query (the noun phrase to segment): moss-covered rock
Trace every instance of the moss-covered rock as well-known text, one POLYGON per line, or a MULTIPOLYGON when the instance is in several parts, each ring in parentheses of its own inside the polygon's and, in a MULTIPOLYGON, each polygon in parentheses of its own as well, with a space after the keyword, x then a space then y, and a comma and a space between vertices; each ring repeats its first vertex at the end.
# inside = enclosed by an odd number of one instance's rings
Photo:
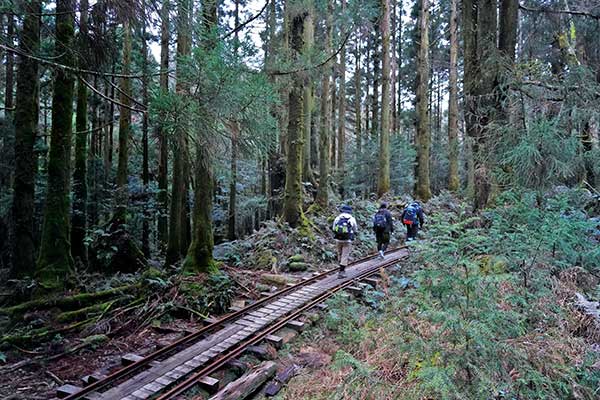
POLYGON ((294 272, 306 271, 310 266, 310 265, 304 262, 291 262, 288 266, 289 271, 294 272))
POLYGON ((298 255, 294 255, 288 258, 288 262, 290 263, 297 262, 304 262, 305 260, 304 256, 301 254, 296 254, 298 255))

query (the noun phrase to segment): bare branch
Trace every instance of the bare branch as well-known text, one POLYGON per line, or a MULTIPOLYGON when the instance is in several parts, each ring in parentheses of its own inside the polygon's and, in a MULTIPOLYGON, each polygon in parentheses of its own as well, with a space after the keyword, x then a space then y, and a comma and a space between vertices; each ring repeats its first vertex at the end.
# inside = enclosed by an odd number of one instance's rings
POLYGON ((526 6, 519 4, 520 9, 530 12, 542 13, 565 14, 571 15, 582 16, 595 19, 600 21, 600 15, 593 14, 585 11, 561 10, 556 10, 548 8, 534 8, 526 6))

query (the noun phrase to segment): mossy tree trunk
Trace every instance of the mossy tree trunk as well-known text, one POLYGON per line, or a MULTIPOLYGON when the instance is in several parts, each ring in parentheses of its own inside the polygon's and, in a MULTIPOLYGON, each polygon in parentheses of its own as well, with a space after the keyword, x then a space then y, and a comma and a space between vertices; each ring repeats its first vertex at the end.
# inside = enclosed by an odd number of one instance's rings
POLYGON ((379 25, 376 20, 373 30, 372 41, 373 81, 373 93, 371 99, 371 135, 373 140, 377 140, 379 136, 380 126, 379 113, 379 96, 380 74, 380 60, 381 54, 379 49, 380 33, 379 25))
POLYGON ((360 40, 360 34, 358 29, 356 33, 355 54, 355 62, 354 85, 354 96, 355 118, 356 153, 356 157, 357 161, 360 161, 362 156, 362 111, 361 102, 362 98, 361 83, 361 63, 360 40))
POLYGON ((416 141, 417 159, 416 170, 415 193, 416 197, 423 201, 428 201, 431 196, 429 163, 431 138, 428 102, 429 64, 429 0, 420 0, 419 25, 419 35, 420 41, 418 51, 417 68, 416 113, 416 141))
MULTIPOLYGON (((128 108, 131 104, 131 83, 129 78, 121 78, 120 89, 121 89, 120 102, 124 105, 120 107, 118 143, 119 142, 117 171, 116 182, 116 207, 113 219, 113 227, 118 228, 122 227, 126 223, 128 200, 128 154, 129 140, 131 129, 131 110, 128 108)), ((131 52, 132 50, 130 22, 126 19, 123 23, 123 44, 122 67, 122 72, 125 76, 130 73, 131 65, 131 52)))
MULTIPOLYGON (((87 249, 84 243, 86 232, 87 208, 88 182, 87 184, 87 158, 88 120, 87 116, 88 94, 86 85, 80 78, 77 85, 77 92, 75 148, 75 160, 73 176, 73 203, 71 241, 71 250, 74 260, 84 265, 87 265, 87 249)), ((78 61, 79 68, 86 69, 86 64, 85 55, 87 51, 87 44, 86 37, 88 33, 88 12, 89 4, 88 0, 80 0, 80 15, 78 45, 80 55, 78 61)))
MULTIPOLYGON (((158 175, 158 187, 159 191, 158 196, 159 209, 158 222, 158 240, 162 251, 168 242, 168 220, 167 216, 169 204, 168 201, 168 154, 169 144, 167 136, 167 132, 163 124, 159 122, 158 127, 159 156, 158 175)), ((162 73, 160 76, 160 89, 163 94, 168 93, 169 89, 168 81, 169 55, 170 22, 169 18, 170 0, 163 0, 161 11, 161 36, 160 40, 161 48, 161 53, 160 66, 162 73)))
POLYGON ((402 62, 403 58, 402 47, 402 31, 403 27, 402 23, 403 9, 404 0, 398 0, 398 4, 399 14, 397 18, 397 75, 396 79, 397 83, 397 99, 396 124, 395 129, 396 133, 400 135, 402 131, 402 74, 401 76, 402 68, 402 62))
POLYGON ((382 39, 382 74, 381 127, 379 157, 378 195, 382 196, 390 190, 390 92, 390 77, 391 73, 390 68, 390 0, 381 0, 381 12, 380 27, 382 39))
MULTIPOLYGON (((212 220, 213 196, 213 189, 214 179, 212 165, 213 161, 208 144, 198 139, 196 147, 196 158, 194 174, 195 180, 195 195, 193 213, 193 227, 190 244, 183 265, 183 273, 213 273, 217 271, 216 263, 213 258, 213 245, 214 247, 212 220)), ((203 24, 201 45, 208 50, 212 50, 216 47, 217 5, 216 0, 204 0, 203 5, 202 18, 203 24)))
MULTIPOLYGON (((284 194, 283 219, 293 227, 303 224, 302 195, 302 157, 304 142, 303 138, 304 124, 304 77, 302 73, 296 73, 292 78, 292 85, 289 92, 288 113, 286 181, 284 194)), ((290 38, 290 44, 292 61, 298 62, 301 58, 304 47, 304 22, 308 14, 305 10, 295 10, 290 16, 291 31, 290 38)))
MULTIPOLYGON (((34 217, 34 201, 36 165, 34 146, 37 131, 38 113, 37 101, 39 88, 38 69, 38 62, 32 58, 24 57, 19 57, 17 63, 17 81, 16 106, 14 118, 15 132, 15 161, 14 192, 12 208, 13 227, 12 262, 11 277, 20 277, 33 274, 35 269, 35 257, 36 249, 33 235, 34 217)), ((28 53, 37 54, 40 44, 40 25, 41 1, 35 0, 24 3, 25 17, 19 46, 21 50, 28 53)))
POLYGON ((458 157, 459 153, 458 140, 458 67, 457 63, 458 59, 458 23, 457 0, 451 0, 450 30, 450 54, 449 77, 449 95, 448 118, 448 132, 449 154, 448 189, 453 192, 457 192, 460 187, 460 182, 458 172, 458 157))
POLYGON ((230 192, 229 199, 228 222, 228 240, 236 240, 236 214, 237 192, 237 172, 238 150, 238 145, 239 127, 237 122, 233 122, 231 132, 231 165, 230 163, 231 170, 230 192))
MULTIPOLYGON (((70 153, 72 126, 74 78, 71 73, 63 69, 55 69, 54 86, 52 106, 52 118, 51 139, 48 166, 47 191, 40 249, 36 272, 36 277, 42 290, 58 290, 63 288, 73 273, 73 260, 70 247, 70 226, 69 215, 70 207, 69 192, 70 170, 70 153)), ((56 62, 67 65, 73 65, 72 48, 74 36, 74 0, 56 0, 56 25, 55 44, 56 62)))
MULTIPOLYGON (((329 198, 329 181, 330 159, 329 143, 330 129, 330 103, 329 99, 330 93, 331 65, 328 61, 323 67, 321 89, 320 112, 319 147, 319 183, 316 200, 321 207, 327 207, 329 198)), ((332 16, 332 0, 327 0, 328 7, 325 25, 325 37, 324 50, 327 54, 331 49, 332 16)))

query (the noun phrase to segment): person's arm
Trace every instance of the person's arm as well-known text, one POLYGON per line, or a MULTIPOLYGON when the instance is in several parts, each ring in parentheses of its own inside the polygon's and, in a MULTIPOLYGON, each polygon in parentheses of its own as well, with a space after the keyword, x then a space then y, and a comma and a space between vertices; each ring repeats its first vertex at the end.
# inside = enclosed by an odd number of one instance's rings
POLYGON ((331 227, 332 232, 333 231, 340 217, 339 216, 335 218, 333 223, 331 227))
POLYGON ((388 211, 386 218, 387 216, 387 218, 390 230, 390 232, 394 232, 394 222, 392 214, 388 211))
POLYGON ((401 219, 400 217, 402 224, 404 224, 404 219, 406 211, 404 209, 401 215, 401 219))
POLYGON ((422 209, 420 209, 418 213, 419 222, 421 226, 423 226, 425 221, 424 218, 424 214, 422 209))

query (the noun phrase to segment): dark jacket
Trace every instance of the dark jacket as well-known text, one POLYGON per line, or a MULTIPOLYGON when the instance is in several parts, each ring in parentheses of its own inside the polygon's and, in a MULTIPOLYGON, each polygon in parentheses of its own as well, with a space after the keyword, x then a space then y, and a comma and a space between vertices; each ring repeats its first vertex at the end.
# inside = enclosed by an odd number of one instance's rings
MULTIPOLYGON (((392 215, 388 209, 383 208, 378 210, 378 213, 383 213, 385 217, 386 221, 386 225, 384 231, 384 233, 390 233, 394 231, 393 219, 392 215)), ((373 218, 373 230, 376 231, 376 229, 374 225, 374 221, 375 215, 373 218)))
MULTIPOLYGON (((419 226, 423 226, 424 222, 424 214, 422 209, 419 205, 419 207, 417 207, 417 215, 419 222, 419 226)), ((406 209, 405 207, 401 216, 401 221, 404 221, 405 213, 406 213, 406 209)))

